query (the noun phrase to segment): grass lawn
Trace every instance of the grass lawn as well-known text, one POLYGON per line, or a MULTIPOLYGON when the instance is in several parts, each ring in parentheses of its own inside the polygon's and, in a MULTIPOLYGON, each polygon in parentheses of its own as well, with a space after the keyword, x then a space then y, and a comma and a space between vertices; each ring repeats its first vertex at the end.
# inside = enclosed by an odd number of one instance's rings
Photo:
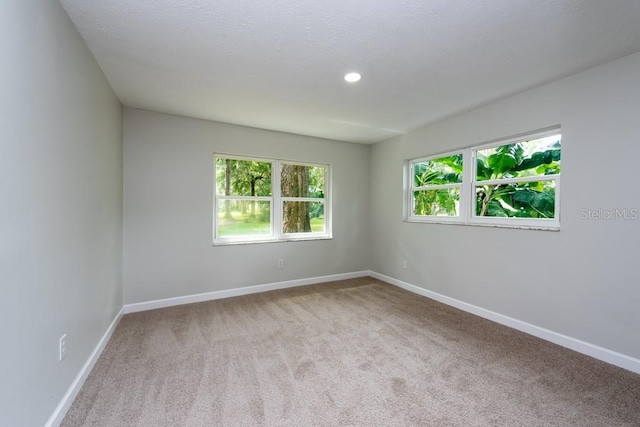
MULTIPOLYGON (((241 235, 251 235, 270 234, 270 226, 269 219, 263 220, 258 216, 252 218, 247 214, 243 214, 238 211, 232 211, 232 219, 228 219, 220 218, 218 223, 219 227, 219 237, 225 237, 241 235)), ((311 219, 311 226, 312 232, 324 232, 324 216, 320 217, 311 219)))

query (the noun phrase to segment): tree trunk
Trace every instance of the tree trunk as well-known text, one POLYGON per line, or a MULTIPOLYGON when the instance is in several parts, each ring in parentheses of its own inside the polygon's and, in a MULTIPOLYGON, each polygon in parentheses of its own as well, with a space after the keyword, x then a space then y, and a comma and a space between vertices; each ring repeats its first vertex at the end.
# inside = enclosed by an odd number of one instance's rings
MULTIPOLYGON (((291 165, 285 164, 282 169, 281 182, 282 197, 308 197, 309 173, 307 166, 291 165)), ((285 201, 283 204, 283 233, 311 232, 309 206, 309 202, 285 201)))

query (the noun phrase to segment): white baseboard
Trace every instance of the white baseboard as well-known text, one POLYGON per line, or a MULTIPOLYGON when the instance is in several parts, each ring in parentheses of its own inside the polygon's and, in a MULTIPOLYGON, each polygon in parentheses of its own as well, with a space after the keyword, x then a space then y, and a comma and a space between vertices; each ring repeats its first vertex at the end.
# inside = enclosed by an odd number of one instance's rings
POLYGON ((640 374, 640 360, 605 348, 601 347, 540 327, 464 302, 399 280, 376 272, 371 271, 370 276, 412 292, 484 318, 545 340, 605 362, 628 370, 640 374))
POLYGON ((45 425, 45 427, 55 427, 59 426, 83 385, 111 337, 122 317, 124 313, 123 307, 115 317, 92 352, 76 377, 56 408, 45 425))
POLYGON ((355 272, 323 276, 279 282, 218 291, 204 293, 184 296, 124 305, 124 312, 125 314, 155 309, 192 303, 201 302, 232 297, 294 287, 362 277, 366 277, 370 275, 370 271, 355 272))

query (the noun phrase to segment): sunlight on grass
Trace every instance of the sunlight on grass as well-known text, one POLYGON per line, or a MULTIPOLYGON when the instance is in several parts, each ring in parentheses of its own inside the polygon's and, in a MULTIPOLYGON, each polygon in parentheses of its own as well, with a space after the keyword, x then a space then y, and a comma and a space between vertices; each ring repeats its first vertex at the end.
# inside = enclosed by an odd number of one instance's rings
POLYGON ((241 212, 233 211, 231 219, 220 218, 218 224, 218 232, 220 237, 238 236, 245 235, 262 235, 271 233, 269 218, 264 219, 259 216, 252 217, 247 214, 243 215, 241 212))
MULTIPOLYGON (((265 216, 244 214, 238 211, 231 211, 232 219, 225 219, 221 214, 218 221, 218 231, 219 237, 245 236, 248 235, 267 235, 271 233, 269 218, 263 218, 265 216)), ((324 216, 310 219, 312 232, 325 232, 324 225, 324 216)))
POLYGON ((310 219, 312 232, 323 232, 325 231, 324 226, 324 216, 320 216, 320 217, 310 219))

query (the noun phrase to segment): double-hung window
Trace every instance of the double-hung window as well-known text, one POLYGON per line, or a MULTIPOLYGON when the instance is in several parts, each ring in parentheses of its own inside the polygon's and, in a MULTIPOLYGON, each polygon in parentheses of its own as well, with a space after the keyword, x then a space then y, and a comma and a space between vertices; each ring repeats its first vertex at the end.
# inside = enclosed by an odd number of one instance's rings
POLYGON ((461 217, 461 200, 463 184, 463 156, 462 151, 441 156, 414 160, 410 164, 410 219, 419 219, 425 217, 437 218, 446 221, 458 221, 461 217))
POLYGON ((280 184, 281 222, 280 227, 283 236, 289 238, 296 237, 301 233, 306 233, 322 235, 326 234, 327 230, 326 200, 325 195, 327 174, 328 170, 327 166, 308 164, 298 164, 286 162, 280 162, 280 184))
POLYGON ((530 228, 559 229, 559 212, 561 139, 560 128, 467 148, 455 152, 408 161, 408 192, 406 197, 408 221, 423 222, 450 222, 466 224, 530 228))
POLYGON ((215 244, 314 239, 331 238, 330 208, 328 195, 330 172, 329 165, 295 162, 273 159, 249 158, 214 154, 215 174, 214 183, 215 189, 214 198, 213 239, 215 244))

